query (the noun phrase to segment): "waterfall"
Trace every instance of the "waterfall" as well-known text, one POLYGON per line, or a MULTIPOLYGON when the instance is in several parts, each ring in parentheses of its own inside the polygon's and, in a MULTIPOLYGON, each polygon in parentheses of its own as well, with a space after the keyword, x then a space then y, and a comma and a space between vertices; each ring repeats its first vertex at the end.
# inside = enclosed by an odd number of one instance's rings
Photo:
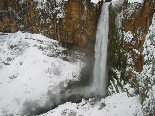
POLYGON ((109 2, 105 2, 102 6, 102 9, 99 21, 97 28, 96 38, 95 51, 95 65, 94 70, 93 85, 94 90, 95 88, 95 93, 101 96, 105 96, 106 95, 107 79, 107 52, 108 40, 109 24, 109 4, 110 4, 109 2))
POLYGON ((87 97, 94 95, 97 96, 104 97, 106 95, 107 83, 107 51, 108 41, 109 23, 109 6, 110 2, 105 2, 102 6, 102 8, 100 18, 98 23, 96 36, 95 53, 95 63, 93 75, 93 80, 92 85, 88 86, 80 86, 65 92, 66 99, 73 95, 81 95, 87 97))

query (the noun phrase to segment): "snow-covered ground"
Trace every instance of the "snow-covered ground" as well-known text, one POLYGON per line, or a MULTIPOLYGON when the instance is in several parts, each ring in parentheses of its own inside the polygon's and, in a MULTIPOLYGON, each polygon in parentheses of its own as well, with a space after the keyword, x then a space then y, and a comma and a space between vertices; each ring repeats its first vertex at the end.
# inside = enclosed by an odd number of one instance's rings
POLYGON ((77 60, 79 61, 73 63, 62 60, 64 54, 58 54, 65 49, 60 46, 57 41, 47 38, 39 34, 32 34, 26 33, 19 32, 15 33, 10 33, 6 35, 0 35, 0 115, 6 116, 10 114, 18 115, 23 114, 28 114, 26 113, 33 109, 26 109, 31 106, 34 108, 39 106, 44 107, 47 101, 52 94, 59 93, 61 87, 66 86, 66 83, 70 80, 78 80, 80 74, 81 68, 85 65, 81 61, 77 60))
MULTIPOLYGON (((114 94, 111 96, 104 98, 103 98, 100 100, 96 98, 90 98, 89 100, 85 100, 83 99, 81 103, 74 103, 68 102, 64 104, 59 106, 59 107, 44 114, 40 115, 41 116, 133 116, 135 115, 142 116, 141 107, 140 103, 139 102, 139 98, 138 96, 134 96, 132 97, 125 92, 120 92, 122 93, 114 94)), ((131 92, 133 92, 133 89, 128 90, 131 92)), ((129 88, 128 86, 127 88, 129 88)))

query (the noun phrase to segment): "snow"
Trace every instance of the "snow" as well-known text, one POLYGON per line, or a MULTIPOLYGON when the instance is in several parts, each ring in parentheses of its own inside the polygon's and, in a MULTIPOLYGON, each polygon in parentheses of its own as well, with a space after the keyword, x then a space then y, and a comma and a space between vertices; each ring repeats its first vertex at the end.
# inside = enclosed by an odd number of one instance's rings
POLYGON ((96 3, 97 3, 101 0, 91 0, 91 2, 96 3))
MULTIPOLYGON (((140 2, 142 5, 143 1, 144 0, 128 0, 128 3, 132 3, 130 4, 129 5, 128 10, 127 8, 125 12, 127 12, 125 14, 127 15, 125 16, 129 18, 131 16, 132 12, 133 12, 137 11, 136 12, 140 9, 136 7, 139 5, 140 2)), ((112 2, 111 2, 113 7, 122 7, 123 2, 125 1, 123 0, 112 0, 112 2)))
POLYGON ((128 96, 125 91, 121 93, 115 94, 111 96, 104 98, 103 98, 100 100, 96 98, 90 98, 89 100, 85 100, 83 99, 81 103, 74 103, 68 102, 64 104, 59 106, 59 107, 44 114, 40 115, 41 116, 76 116, 76 115, 81 116, 95 116, 93 115, 102 116, 128 116, 139 115, 141 114, 140 109, 140 105, 138 97, 128 97, 128 96))
POLYGON ((78 80, 80 74, 81 68, 85 65, 81 61, 73 62, 75 63, 68 62, 63 60, 61 55, 53 56, 65 49, 61 47, 57 41, 45 37, 45 36, 38 34, 32 34, 26 33, 19 32, 15 33, 8 33, 8 35, 0 35, 0 92, 0 115, 7 115, 12 114, 16 115, 20 114, 21 115, 24 111, 24 104, 28 101, 36 101, 40 106, 44 106, 45 102, 47 101, 49 96, 47 94, 48 91, 56 92, 61 90, 59 89, 66 85, 69 80, 78 80), (53 57, 51 57, 51 53, 52 55, 53 57))
POLYGON ((134 2, 143 3, 145 1, 143 0, 128 0, 128 2, 133 3, 134 2))
POLYGON ((130 32, 132 31, 129 31, 125 33, 124 31, 125 35, 124 33, 124 41, 127 41, 125 42, 130 43, 132 41, 133 37, 132 33, 130 32))

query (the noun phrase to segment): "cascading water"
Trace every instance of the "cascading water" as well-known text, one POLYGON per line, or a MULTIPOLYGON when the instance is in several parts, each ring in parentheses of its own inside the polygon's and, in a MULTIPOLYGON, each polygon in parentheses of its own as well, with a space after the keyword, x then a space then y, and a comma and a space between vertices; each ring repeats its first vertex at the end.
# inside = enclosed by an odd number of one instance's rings
POLYGON ((95 65, 94 70, 93 81, 91 86, 87 86, 83 87, 81 86, 70 90, 65 92, 66 99, 67 98, 69 98, 69 96, 76 95, 81 95, 87 97, 91 96, 92 95, 103 97, 106 95, 107 77, 107 51, 108 41, 109 23, 109 6, 110 2, 106 2, 102 5, 102 9, 99 21, 97 28, 96 38, 95 51, 95 65))
POLYGON ((107 52, 108 40, 109 24, 109 4, 110 4, 109 2, 105 2, 102 6, 102 9, 99 21, 97 28, 96 38, 95 51, 95 62, 93 82, 93 86, 95 90, 95 93, 101 96, 105 96, 106 94, 107 78, 107 52))

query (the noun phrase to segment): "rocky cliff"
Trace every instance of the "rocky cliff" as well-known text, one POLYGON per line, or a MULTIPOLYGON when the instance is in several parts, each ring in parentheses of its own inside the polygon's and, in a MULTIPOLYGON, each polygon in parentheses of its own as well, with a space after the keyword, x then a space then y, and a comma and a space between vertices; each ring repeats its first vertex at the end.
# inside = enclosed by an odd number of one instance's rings
MULTIPOLYGON (((108 92, 110 94, 117 92, 123 91, 127 91, 128 93, 128 90, 124 89, 124 85, 130 81, 131 85, 135 88, 135 94, 140 94, 141 98, 142 107, 144 111, 144 115, 147 112, 153 112, 148 115, 152 115, 155 109, 151 109, 151 105, 154 100, 153 96, 150 101, 144 109, 144 102, 145 104, 150 95, 153 95, 150 91, 154 84, 150 81, 153 79, 154 72, 153 74, 153 68, 151 68, 152 71, 150 76, 148 76, 144 70, 145 70, 145 66, 148 66, 148 62, 153 65, 155 61, 151 60, 146 60, 144 52, 145 47, 144 43, 146 42, 146 35, 150 32, 149 28, 152 23, 153 14, 155 13, 155 4, 153 0, 145 0, 144 3, 130 3, 126 0, 120 5, 111 3, 110 8, 110 25, 109 36, 108 57, 109 81, 109 85, 108 92), (151 86, 148 85, 150 84, 151 86)), ((153 42, 153 36, 149 36, 150 40, 153 42)), ((146 54, 150 54, 149 52, 146 54)))
POLYGON ((134 83, 132 84, 137 84, 137 78, 133 71, 137 72, 141 72, 143 69, 144 61, 143 50, 143 46, 145 39, 146 35, 149 31, 149 27, 152 23, 152 19, 154 11, 155 13, 153 0, 149 1, 145 1, 143 4, 137 3, 128 3, 127 1, 123 2, 122 6, 112 5, 111 3, 110 10, 110 23, 109 38, 108 57, 109 69, 109 73, 110 75, 119 71, 121 72, 121 78, 119 79, 126 79, 130 80, 134 83), (127 71, 127 67, 131 68, 132 70, 128 69, 127 71))
POLYGON ((15 32, 20 30, 23 31, 27 31, 33 33, 41 33, 44 35, 62 42, 85 47, 93 50, 94 46, 95 40, 96 27, 100 12, 100 8, 101 8, 103 2, 98 3, 100 4, 95 5, 88 0, 70 0, 66 2, 62 0, 61 2, 47 0, 46 2, 42 1, 43 2, 38 2, 34 0, 28 0, 24 1, 20 0, 1 0, 0 3, 0 31, 5 32, 15 32))

